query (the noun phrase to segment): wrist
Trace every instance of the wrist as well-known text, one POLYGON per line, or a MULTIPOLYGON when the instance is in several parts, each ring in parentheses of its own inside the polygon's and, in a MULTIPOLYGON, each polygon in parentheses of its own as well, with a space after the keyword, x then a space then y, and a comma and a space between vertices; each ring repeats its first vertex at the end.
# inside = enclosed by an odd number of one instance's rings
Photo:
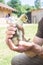
POLYGON ((33 47, 32 51, 36 53, 38 55, 40 55, 41 51, 41 46, 38 45, 34 43, 33 46, 33 47))

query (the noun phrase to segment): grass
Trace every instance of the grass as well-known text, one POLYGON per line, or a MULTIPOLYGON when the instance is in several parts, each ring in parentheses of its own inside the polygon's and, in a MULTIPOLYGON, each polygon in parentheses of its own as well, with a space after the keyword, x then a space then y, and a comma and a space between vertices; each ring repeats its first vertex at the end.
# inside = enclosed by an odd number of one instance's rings
MULTIPOLYGON (((6 44, 5 40, 6 34, 5 35, 6 28, 4 27, 0 27, 0 65, 11 65, 11 61, 12 57, 16 55, 17 53, 18 52, 14 52, 10 50, 6 44)), ((28 24, 30 25, 26 25, 24 26, 25 34, 25 38, 28 39, 28 38, 33 39, 34 36, 36 32, 37 28, 38 25, 36 24, 28 24)))
POLYGON ((30 38, 32 40, 37 31, 37 29, 38 25, 36 24, 26 24, 28 25, 24 26, 25 34, 26 39, 30 38))

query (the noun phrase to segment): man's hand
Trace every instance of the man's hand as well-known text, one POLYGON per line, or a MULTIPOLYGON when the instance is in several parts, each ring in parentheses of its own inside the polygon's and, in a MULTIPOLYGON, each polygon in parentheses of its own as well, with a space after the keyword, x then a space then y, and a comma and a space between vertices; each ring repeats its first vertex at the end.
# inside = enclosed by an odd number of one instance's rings
POLYGON ((7 30, 6 35, 6 42, 10 49, 14 51, 20 52, 24 52, 30 49, 31 47, 32 49, 33 44, 32 44, 28 42, 23 41, 19 41, 19 45, 17 46, 15 46, 11 39, 15 33, 16 29, 17 31, 16 25, 10 24, 10 25, 7 30))

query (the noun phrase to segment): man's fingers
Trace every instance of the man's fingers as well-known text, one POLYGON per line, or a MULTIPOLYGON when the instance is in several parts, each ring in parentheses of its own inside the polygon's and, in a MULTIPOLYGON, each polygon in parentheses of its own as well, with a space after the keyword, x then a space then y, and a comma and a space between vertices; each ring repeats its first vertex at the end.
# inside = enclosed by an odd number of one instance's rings
POLYGON ((11 35, 15 34, 15 31, 7 31, 7 33, 6 31, 7 35, 11 35))
POLYGON ((13 50, 14 49, 14 45, 12 41, 10 40, 12 39, 6 39, 6 42, 10 49, 13 50))
POLYGON ((15 47, 16 48, 13 43, 11 39, 6 39, 7 45, 8 45, 10 49, 15 51, 15 47))
POLYGON ((10 23, 8 27, 16 27, 16 25, 12 23, 10 23))
POLYGON ((7 35, 10 34, 15 34, 15 32, 17 29, 18 28, 10 27, 6 29, 8 30, 6 31, 7 35))
POLYGON ((20 41, 19 44, 25 48, 28 49, 30 49, 31 45, 32 47, 31 43, 23 41, 20 41))
POLYGON ((7 39, 11 39, 15 33, 14 31, 9 31, 7 32, 6 33, 6 37, 7 39))
POLYGON ((8 40, 12 50, 17 51, 19 51, 18 47, 14 45, 11 39, 8 40))
POLYGON ((14 36, 12 35, 7 35, 6 38, 8 39, 10 39, 14 36))
POLYGON ((12 31, 16 31, 18 29, 15 27, 8 27, 8 30, 12 31))

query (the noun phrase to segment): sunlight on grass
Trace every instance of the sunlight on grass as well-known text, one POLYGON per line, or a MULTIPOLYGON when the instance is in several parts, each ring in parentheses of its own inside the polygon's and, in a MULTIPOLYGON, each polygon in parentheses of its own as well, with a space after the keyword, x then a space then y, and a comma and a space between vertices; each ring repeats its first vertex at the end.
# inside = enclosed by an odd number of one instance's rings
POLYGON ((29 38, 32 39, 36 33, 38 25, 36 24, 26 24, 28 25, 24 26, 25 36, 27 40, 29 38))

